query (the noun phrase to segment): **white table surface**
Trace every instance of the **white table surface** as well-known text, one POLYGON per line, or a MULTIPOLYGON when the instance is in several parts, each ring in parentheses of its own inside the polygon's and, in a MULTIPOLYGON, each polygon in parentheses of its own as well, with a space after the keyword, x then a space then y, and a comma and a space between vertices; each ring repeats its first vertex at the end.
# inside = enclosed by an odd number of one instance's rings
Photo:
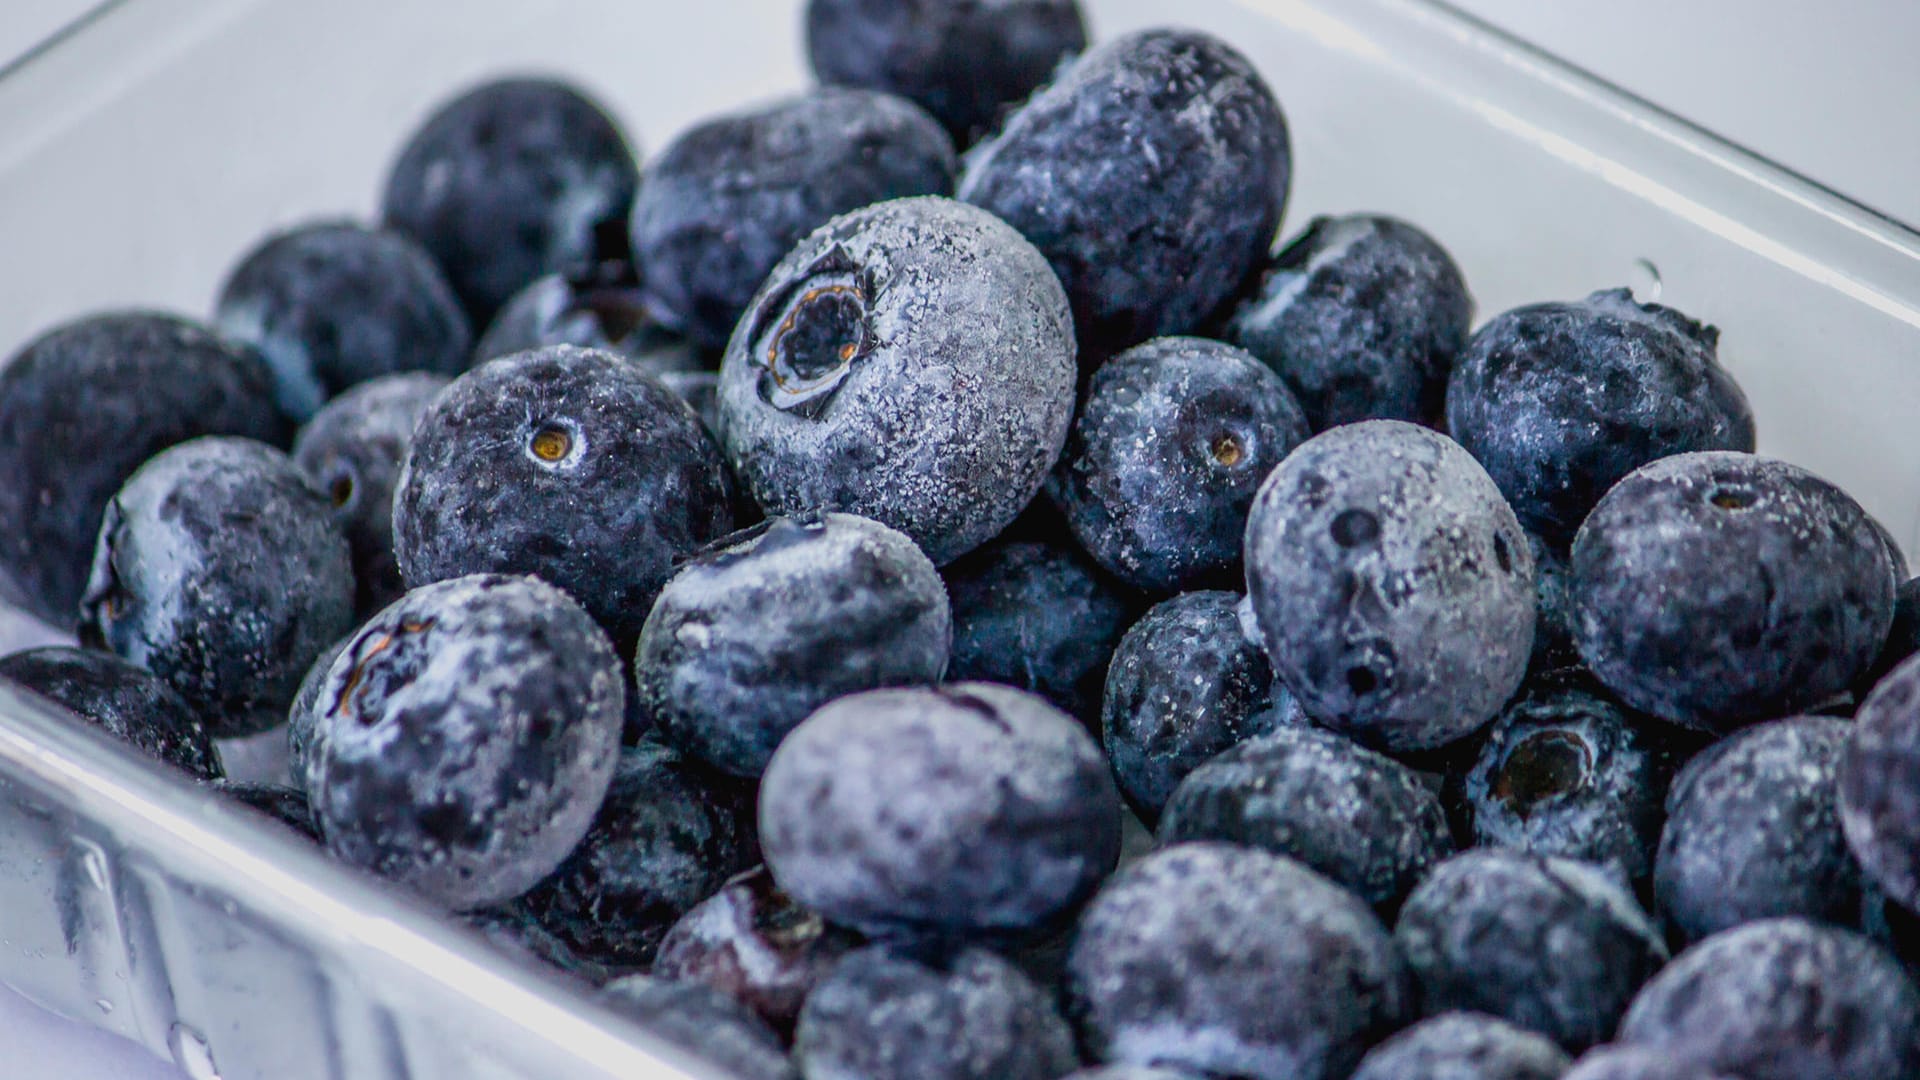
MULTIPOLYGON (((1904 137, 1920 97, 1920 78, 1910 66, 1911 45, 1920 38, 1920 5, 1862 0, 1813 5, 1784 0, 1693 0, 1683 5, 1641 0, 1452 0, 1456 4, 1801 173, 1911 224, 1920 222, 1920 141, 1904 137)), ((0 987, 0 1047, 6 1047, 5 1075, 14 1080, 181 1080, 181 1075, 134 1045, 40 1010, 10 991, 0 987)), ((94 0, 6 0, 0 23, 0 65, 26 51, 96 5, 94 0)), ((0 617, 0 646, 22 633, 0 617)), ((512 3, 508 0, 469 0, 473 3, 512 3)))

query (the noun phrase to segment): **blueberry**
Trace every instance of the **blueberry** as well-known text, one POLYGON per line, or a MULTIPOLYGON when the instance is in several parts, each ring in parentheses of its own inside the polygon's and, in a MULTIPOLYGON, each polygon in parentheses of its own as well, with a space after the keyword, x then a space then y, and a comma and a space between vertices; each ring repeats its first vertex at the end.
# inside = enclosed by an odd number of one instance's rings
POLYGON ((833 218, 871 204, 909 196, 952 194, 958 165, 951 140, 932 117, 906 99, 865 90, 821 88, 744 111, 711 119, 676 138, 649 166, 632 213, 632 248, 645 273, 643 288, 648 304, 666 324, 705 348, 723 347, 773 267, 800 241, 833 218))
POLYGON ((651 972, 664 979, 701 981, 729 994, 782 1033, 790 1034, 807 997, 858 943, 856 935, 832 925, 781 891, 763 866, 729 879, 716 893, 686 911, 660 941, 651 972))
POLYGON ((1184 1070, 1142 1065, 1117 1064, 1088 1067, 1069 1074, 1061 1080, 1206 1080, 1202 1075, 1184 1070))
POLYGON ((1193 331, 1229 298, 1263 259, 1278 226, 1289 185, 1289 136, 1280 107, 1252 64, 1226 43, 1197 31, 1159 29, 1130 34, 1090 51, 1006 119, 1004 129, 969 155, 959 198, 993 212, 1027 236, 1047 256, 1067 291, 1084 346, 1117 350, 1150 338, 1193 331))
POLYGON ((1667 804, 1668 816, 1660 843, 1654 881, 1660 911, 1684 939, 1693 940, 1757 919, 1794 915, 1846 925, 1854 924, 1860 913, 1860 873, 1841 832, 1834 776, 1849 726, 1845 721, 1822 717, 1798 717, 1751 727, 1697 754, 1676 777, 1667 804))
POLYGON ((1398 1027, 1407 1009, 1406 971, 1386 931, 1361 900, 1291 859, 1225 844, 1199 843, 1169 847, 1123 869, 1098 894, 1082 916, 1069 959, 1069 1006, 1084 1045, 1101 1060, 1180 1067, 1259 1080, 1337 1080, 1348 1075, 1368 1045, 1398 1027))
POLYGON ((415 430, 393 498, 394 553, 409 586, 480 572, 537 574, 582 602, 626 653, 673 568, 673 561, 730 530, 731 521, 724 465, 690 407, 651 377, 609 353, 559 345, 490 362, 462 376, 434 400, 415 430))
POLYGON ((1043 258, 1013 230, 983 211, 950 200, 925 198, 891 201, 836 219, 804 240, 775 268, 729 347, 719 384, 722 433, 734 469, 769 514, 828 509, 860 514, 901 530, 941 566, 998 534, 1028 505, 1060 453, 1071 417, 1074 391, 1073 333, 1065 300, 1043 258))
POLYGON ((1616 1045, 1597 1048, 1580 1058, 1560 1080, 1740 1080, 1676 1056, 1663 1049, 1616 1045))
POLYGON ((1578 669, 1538 675, 1499 715, 1464 782, 1476 843, 1588 861, 1612 872, 1623 882, 1642 882, 1652 873, 1668 783, 1678 763, 1693 746, 1677 732, 1623 708, 1578 669))
POLYGON ((392 495, 412 432, 434 397, 450 383, 441 375, 416 373, 381 377, 357 385, 329 402, 300 429, 293 446, 293 459, 311 484, 326 494, 351 547, 356 579, 356 612, 364 619, 399 597, 405 590, 393 552, 392 495))
POLYGON ((1608 492, 1579 531, 1572 559, 1577 644, 1587 667, 1629 706, 1671 721, 1721 732, 1812 706, 1847 688, 1873 662, 1891 623, 1895 582, 1887 554, 1857 502, 1826 481, 1784 462, 1730 451, 1672 456, 1640 468, 1608 492))
POLYGON ((1448 1013, 1411 1026, 1367 1053, 1350 1080, 1560 1080, 1572 1061, 1550 1040, 1497 1018, 1473 1013, 1448 1013))
POLYGON ((1306 727, 1283 727, 1233 747, 1191 772, 1167 801, 1158 836, 1163 844, 1209 839, 1241 844, 1292 857, 1379 908, 1391 909, 1454 847, 1439 797, 1410 768, 1337 735, 1306 727))
POLYGON ((1896 589, 1891 623, 1887 636, 1875 661, 1856 684, 1855 696, 1863 701, 1874 686, 1904 660, 1920 651, 1920 576, 1906 581, 1896 589))
POLYGON ((1751 1080, 1889 1080, 1920 1075, 1920 994, 1892 958, 1857 934, 1792 918, 1754 922, 1710 937, 1682 953, 1637 995, 1620 1028, 1620 1042, 1648 1046, 1677 1059, 1751 1080))
POLYGON ((224 342, 197 324, 157 313, 123 312, 95 316, 58 326, 32 341, 0 368, 0 520, 9 523, 0 533, 0 595, 59 628, 72 629, 88 575, 91 553, 107 503, 142 463, 169 446, 202 435, 227 433, 281 444, 288 427, 273 405, 269 370, 257 352, 224 342))
POLYGON ((588 831, 613 775, 622 724, 624 690, 618 658, 597 624, 567 595, 533 577, 476 575, 418 588, 377 615, 358 632, 327 673, 304 781, 316 818, 334 856, 410 886, 429 899, 458 910, 484 907, 519 896, 555 869, 588 831))
POLYGON ((813 0, 806 6, 806 48, 813 72, 822 83, 866 88, 899 94, 921 105, 947 128, 957 145, 964 146, 991 128, 1005 110, 1024 100, 1050 78, 1063 61, 1087 47, 1087 31, 1078 0, 813 0))
POLYGON ((351 629, 353 578, 348 546, 323 497, 308 485, 290 459, 273 448, 247 439, 208 436, 174 446, 142 465, 108 505, 95 549, 94 568, 81 604, 80 639, 90 646, 107 648, 170 683, 216 738, 257 733, 281 723, 308 665, 325 647, 351 629))
POLYGON ((275 784, 223 781, 215 786, 215 790, 288 827, 310 840, 318 842, 321 838, 313 818, 309 802, 303 791, 275 784))
POLYGON ((432 258, 406 234, 341 221, 306 225, 268 238, 246 255, 222 285, 215 320, 225 337, 257 347, 272 369, 275 397, 283 413, 305 422, 330 399, 367 380, 412 371, 455 375, 466 368, 473 336, 465 313, 432 258))
POLYGON ((1877 686, 1858 711, 1837 766, 1836 777, 1839 814, 1848 846, 1874 884, 1907 908, 1920 909, 1920 783, 1920 659, 1909 659, 1895 667, 1877 686))
POLYGON ((996 682, 1036 693, 1092 728, 1100 722, 1103 688, 1112 656, 1134 615, 1133 601, 1074 546, 1059 542, 999 539, 951 564, 943 571, 952 610, 953 640, 948 679, 996 682))
POLYGON ((9 681, 61 705, 100 730, 200 779, 217 779, 224 775, 214 742, 183 699, 165 681, 111 654, 51 645, 0 657, 0 681, 9 681))
POLYGON ((1222 343, 1195 338, 1160 338, 1121 353, 1096 370, 1049 489, 1079 544, 1109 571, 1133 587, 1160 595, 1237 580, 1247 514, 1261 480, 1308 435, 1304 414, 1280 379, 1245 351, 1222 343))
POLYGON ((663 936, 678 918, 755 860, 749 798, 721 777, 713 776, 664 747, 646 742, 621 752, 606 798, 588 833, 559 867, 521 901, 528 912, 585 958, 616 969, 649 965, 663 936))
POLYGON ((356 635, 349 633, 320 652, 305 673, 288 710, 287 723, 287 774, 294 786, 304 788, 308 756, 322 709, 322 694, 334 661, 353 641, 356 635))
POLYGON ((606 985, 597 999, 601 1005, 635 1022, 660 1039, 742 1080, 800 1080, 776 1034, 764 1022, 729 997, 701 984, 672 982, 633 974, 606 985))
POLYGON ((640 635, 635 663, 636 683, 645 711, 661 737, 708 764, 739 777, 758 778, 782 738, 814 710, 839 696, 880 687, 936 683, 945 671, 952 637, 948 598, 937 571, 911 540, 893 529, 853 515, 830 513, 775 519, 722 541, 687 562, 661 593, 640 635))
POLYGON ((709 366, 705 354, 660 325, 649 310, 636 273, 628 264, 616 264, 618 269, 577 279, 553 273, 534 280, 513 296, 495 317, 473 350, 475 364, 557 344, 605 350, 621 356, 654 375, 697 371, 709 366))
POLYGON ((1488 1013, 1545 1035, 1573 1052, 1608 1039, 1635 992, 1668 958, 1667 946, 1630 892, 1588 864, 1489 848, 1460 853, 1442 864, 1410 894, 1399 916, 1394 936, 1418 982, 1424 1015, 1459 1009, 1488 1013))
POLYGON ((1225 339, 1250 351, 1277 372, 1299 400, 1314 431, 1366 419, 1393 419, 1430 424, 1441 417, 1453 359, 1467 341, 1474 306, 1460 270, 1445 250, 1426 233, 1406 222, 1378 214, 1317 218, 1269 262, 1256 287, 1236 308, 1226 326, 1225 339))
POLYGON ((1737 383, 1717 364, 1717 329, 1694 322, 1673 309, 1635 302, 1626 289, 1597 292, 1583 301, 1529 305, 1501 315, 1480 328, 1457 359, 1447 389, 1448 430, 1487 468, 1524 524, 1553 546, 1566 546, 1598 500, 1629 473, 1658 458, 1694 451, 1753 451, 1755 437, 1753 415, 1737 383))
POLYGON ((925 958, 884 946, 870 946, 846 957, 806 1000, 796 1033, 794 1055, 804 1076, 821 1078, 842 1077, 866 1080, 1054 1080, 1077 1066, 1072 1032, 1043 991, 1005 961, 985 950, 970 947, 951 955, 925 958))
POLYGON ((1245 558, 1248 593, 1277 675, 1313 719, 1364 743, 1392 750, 1428 749, 1453 741, 1483 726, 1520 685, 1529 659, 1536 615, 1535 569, 1520 527, 1492 481, 1471 457, 1445 436, 1402 422, 1377 419, 1334 428, 1302 444, 1263 483, 1248 521, 1245 558))
POLYGON ((639 180, 634 156, 619 128, 600 106, 570 86, 548 79, 514 78, 481 84, 442 106, 411 136, 388 175, 381 208, 385 224, 412 235, 438 262, 476 327, 483 327, 515 292, 545 273, 584 273, 609 257, 624 257, 626 216, 639 180))
POLYGON ((1152 824, 1181 780, 1209 758, 1248 738, 1268 732, 1281 715, 1270 710, 1276 694, 1271 667, 1257 642, 1247 638, 1237 616, 1238 594, 1225 592, 1188 593, 1156 605, 1126 633, 1108 670, 1101 722, 1105 746, 1119 789, 1144 822, 1152 824))
POLYGON ((516 905, 511 904, 462 914, 459 920, 495 949, 526 965, 552 969, 594 984, 606 981, 606 971, 597 965, 581 959, 562 941, 516 905))
POLYGON ((1104 760, 1084 728, 1036 696, 994 684, 964 683, 940 687, 877 690, 838 699, 803 721, 776 750, 760 788, 759 821, 765 860, 777 883, 795 899, 827 918, 875 936, 1013 934, 1043 925, 1081 902, 1113 868, 1119 854, 1121 805, 1104 760))

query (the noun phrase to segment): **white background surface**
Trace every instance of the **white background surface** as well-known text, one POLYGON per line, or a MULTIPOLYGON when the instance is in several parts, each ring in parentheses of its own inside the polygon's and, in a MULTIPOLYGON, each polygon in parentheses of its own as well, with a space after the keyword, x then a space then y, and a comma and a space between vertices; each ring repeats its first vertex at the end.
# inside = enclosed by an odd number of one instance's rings
MULTIPOLYGON (((1642 0, 1454 0, 1459 5, 1797 171, 1907 222, 1920 222, 1920 142, 1912 137, 1914 109, 1920 105, 1920 79, 1909 73, 1911 45, 1920 39, 1920 4, 1859 0, 1817 5, 1780 0, 1690 0, 1685 5, 1642 0)), ((5 1075, 16 1080, 175 1080, 178 1075, 131 1045, 44 1013, 0 988, 0 1047, 6 1047, 5 1075)), ((0 0, 0 64, 23 51, 93 5, 81 0, 0 0)), ((635 0, 671 11, 697 10, 662 0, 635 0)), ((784 10, 786 0, 751 0, 751 5, 784 10)), ((662 21, 659 31, 672 34, 671 20, 662 21)), ((473 3, 508 3, 512 0, 469 0, 473 3)))

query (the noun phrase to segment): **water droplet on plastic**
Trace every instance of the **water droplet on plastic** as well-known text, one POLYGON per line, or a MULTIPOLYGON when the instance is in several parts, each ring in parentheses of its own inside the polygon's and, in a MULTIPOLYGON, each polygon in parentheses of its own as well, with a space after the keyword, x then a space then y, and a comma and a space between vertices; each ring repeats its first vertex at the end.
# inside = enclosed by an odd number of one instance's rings
POLYGON ((98 998, 94 1003, 99 1010, 104 1014, 111 1014, 114 1008, 113 1003, 105 998, 98 998))
POLYGON ((83 852, 81 861, 84 872, 89 883, 104 892, 109 886, 106 857, 99 849, 90 847, 83 852))
POLYGON ((189 1027, 176 1023, 169 1029, 168 1044, 176 1065, 192 1080, 221 1080, 213 1059, 211 1050, 204 1037, 189 1027))
POLYGON ((1658 300, 1662 292, 1663 285, 1660 273, 1656 265, 1647 258, 1636 259, 1629 274, 1629 288, 1635 300, 1640 303, 1651 303, 1658 300))

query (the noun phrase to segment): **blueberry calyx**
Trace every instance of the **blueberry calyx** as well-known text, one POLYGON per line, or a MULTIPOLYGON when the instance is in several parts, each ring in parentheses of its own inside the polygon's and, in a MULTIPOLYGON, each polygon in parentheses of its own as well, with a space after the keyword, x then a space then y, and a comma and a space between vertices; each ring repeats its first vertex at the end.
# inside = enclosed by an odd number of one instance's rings
POLYGON ((577 426, 566 420, 550 420, 538 425, 528 439, 527 452, 535 463, 548 468, 558 468, 577 460, 583 449, 583 441, 579 436, 577 426))
POLYGON ((1564 732, 1546 731, 1529 736, 1516 745, 1500 769, 1492 794, 1510 807, 1523 820, 1530 818, 1535 808, 1548 799, 1574 792, 1584 787, 1593 765, 1591 751, 1583 742, 1564 732))
POLYGON ((821 412, 857 362, 872 352, 875 344, 869 317, 875 291, 871 275, 858 267, 838 245, 816 261, 799 281, 771 294, 754 319, 752 361, 762 369, 758 387, 762 399, 777 408, 812 419, 821 412))

